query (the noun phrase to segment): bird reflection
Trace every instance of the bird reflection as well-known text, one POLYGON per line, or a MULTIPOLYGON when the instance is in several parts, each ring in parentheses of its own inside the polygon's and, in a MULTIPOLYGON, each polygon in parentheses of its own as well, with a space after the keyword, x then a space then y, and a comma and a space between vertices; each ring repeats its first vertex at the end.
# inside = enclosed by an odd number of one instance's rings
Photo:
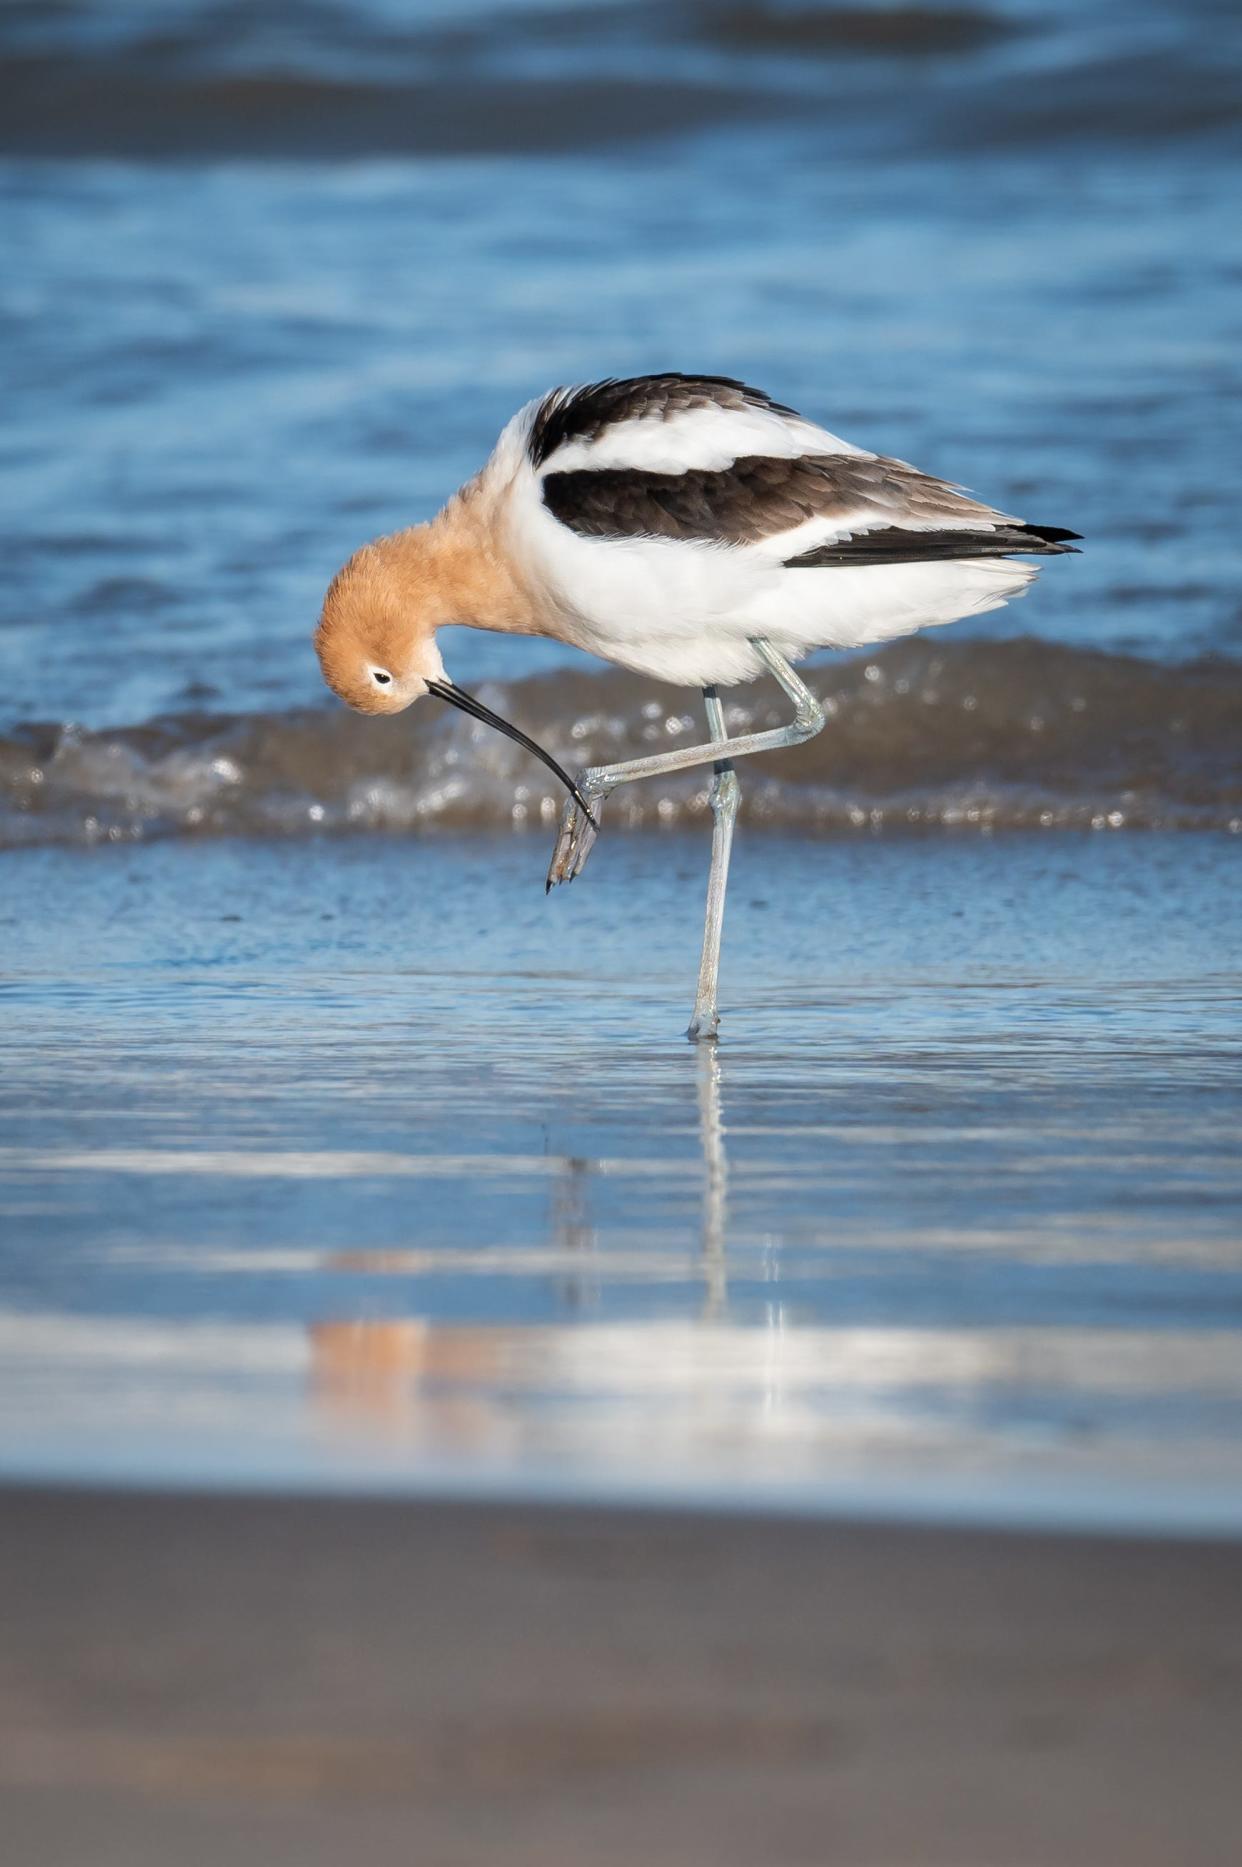
POLYGON ((699 1131, 703 1170, 701 1232, 701 1257, 705 1286, 704 1317, 717 1321, 726 1313, 728 1295, 726 1249, 725 1244, 728 1192, 728 1166, 722 1110, 722 1066, 716 1044, 697 1046, 699 1131))
POLYGON ((436 1325, 422 1318, 319 1322, 310 1327, 312 1385, 317 1405, 328 1420, 347 1425, 352 1421, 405 1437, 426 1435, 438 1446, 469 1446, 486 1440, 494 1429, 492 1392, 501 1381, 506 1357, 503 1330, 436 1325))
MULTIPOLYGON (((495 1396, 513 1374, 512 1360, 526 1332, 501 1325, 475 1326, 416 1317, 325 1321, 311 1326, 312 1378, 316 1399, 329 1416, 341 1422, 360 1419, 407 1436, 427 1432, 435 1442, 463 1445, 488 1439, 495 1429, 495 1396)), ((723 1106, 724 1069, 716 1045, 700 1045, 693 1052, 701 1174, 698 1255, 703 1286, 700 1319, 719 1323, 728 1313, 727 1235, 729 1174, 723 1106)), ((592 1213, 593 1189, 607 1161, 566 1155, 555 1161, 547 1230, 548 1255, 555 1263, 560 1307, 577 1313, 595 1306, 607 1258, 601 1261, 598 1225, 592 1213)), ((424 1247, 346 1250, 330 1254, 328 1268, 361 1276, 416 1276, 431 1269, 439 1254, 424 1247)))
POLYGON ((550 1218, 550 1241, 557 1253, 574 1260, 573 1268, 558 1282, 558 1291, 565 1306, 575 1311, 586 1309, 598 1291, 598 1277, 589 1273, 594 1263, 597 1240, 590 1208, 591 1184, 600 1163, 589 1158, 566 1157, 552 1187, 550 1218))

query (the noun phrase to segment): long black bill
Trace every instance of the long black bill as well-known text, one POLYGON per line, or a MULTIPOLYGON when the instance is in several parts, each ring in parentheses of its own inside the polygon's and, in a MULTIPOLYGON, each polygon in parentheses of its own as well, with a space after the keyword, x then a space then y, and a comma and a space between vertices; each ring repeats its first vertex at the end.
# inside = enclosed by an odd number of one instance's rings
POLYGON ((475 698, 448 681, 432 681, 427 683, 427 691, 515 741, 539 758, 555 775, 574 799, 594 829, 599 828, 585 798, 574 781, 547 751, 518 728, 491 711, 475 698))

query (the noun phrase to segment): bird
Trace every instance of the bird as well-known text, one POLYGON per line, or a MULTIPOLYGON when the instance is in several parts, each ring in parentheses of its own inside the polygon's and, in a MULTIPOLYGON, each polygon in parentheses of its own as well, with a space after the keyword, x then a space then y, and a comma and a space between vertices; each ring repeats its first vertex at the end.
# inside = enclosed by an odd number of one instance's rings
POLYGON ((1061 527, 1029 523, 975 500, 957 485, 845 440, 759 389, 732 377, 669 372, 552 388, 512 416, 482 469, 430 520, 363 544, 332 579, 313 638, 324 678, 335 694, 363 714, 388 716, 430 694, 505 734, 542 760, 568 792, 547 879, 548 890, 579 875, 595 841, 604 799, 619 785, 697 766, 711 766, 712 851, 702 950, 689 1038, 714 1042, 719 1032, 718 981, 726 886, 739 793, 737 759, 799 744, 823 730, 825 713, 794 667, 811 650, 857 648, 995 609, 1024 593, 1040 567, 1020 560, 1073 552, 1081 534, 1061 527), (436 638, 449 624, 558 640, 655 680, 702 690, 709 736, 704 743, 569 775, 547 750, 450 680, 436 638), (793 706, 788 725, 728 738, 720 689, 766 674, 793 706))

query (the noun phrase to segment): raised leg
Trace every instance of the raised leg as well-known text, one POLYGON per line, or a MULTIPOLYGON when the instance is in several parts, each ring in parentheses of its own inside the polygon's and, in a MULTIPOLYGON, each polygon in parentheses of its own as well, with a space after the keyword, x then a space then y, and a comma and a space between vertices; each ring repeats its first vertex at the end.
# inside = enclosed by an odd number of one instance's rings
MULTIPOLYGON (((714 776, 709 796, 714 822, 703 944, 694 1011, 687 1034, 691 1041, 715 1040, 719 1021, 717 1001, 720 949, 731 847, 739 796, 739 785, 731 758, 718 758, 714 764, 714 776)), ((718 745, 727 743, 723 711, 715 686, 704 688, 705 708, 712 740, 718 745)))
MULTIPOLYGON (((729 741, 731 759, 800 744, 820 732, 826 719, 821 707, 785 658, 764 638, 753 638, 753 646, 762 661, 795 704, 795 717, 788 726, 738 737, 729 741)), ((719 741, 681 748, 611 766, 587 769, 579 776, 579 788, 590 803, 598 821, 600 802, 618 785, 718 761, 719 741)), ((581 873, 597 835, 572 798, 566 804, 547 880, 548 889, 581 873)))

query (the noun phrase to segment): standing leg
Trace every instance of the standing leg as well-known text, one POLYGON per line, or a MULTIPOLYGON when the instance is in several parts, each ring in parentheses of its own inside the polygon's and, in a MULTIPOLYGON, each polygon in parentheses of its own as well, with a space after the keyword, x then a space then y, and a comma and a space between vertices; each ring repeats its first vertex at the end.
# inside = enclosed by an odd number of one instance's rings
MULTIPOLYGON (((717 1002, 719 960, 730 854, 739 796, 739 785, 731 758, 720 758, 713 763, 714 776, 709 796, 714 819, 711 861, 702 952, 695 1006, 687 1034, 691 1041, 716 1039, 719 1020, 717 1002)), ((704 699, 711 739, 716 743, 727 743, 722 706, 715 686, 704 688, 704 699)))

